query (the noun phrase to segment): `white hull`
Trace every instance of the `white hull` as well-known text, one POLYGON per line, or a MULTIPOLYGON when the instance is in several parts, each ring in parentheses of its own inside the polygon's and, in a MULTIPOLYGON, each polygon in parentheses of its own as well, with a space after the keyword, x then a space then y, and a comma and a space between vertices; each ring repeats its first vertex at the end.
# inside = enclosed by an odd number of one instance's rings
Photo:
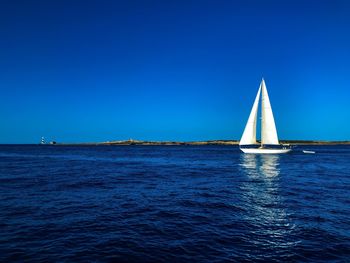
POLYGON ((261 154, 278 154, 287 153, 291 151, 293 149, 287 148, 289 149, 277 149, 259 148, 240 148, 244 153, 261 154))

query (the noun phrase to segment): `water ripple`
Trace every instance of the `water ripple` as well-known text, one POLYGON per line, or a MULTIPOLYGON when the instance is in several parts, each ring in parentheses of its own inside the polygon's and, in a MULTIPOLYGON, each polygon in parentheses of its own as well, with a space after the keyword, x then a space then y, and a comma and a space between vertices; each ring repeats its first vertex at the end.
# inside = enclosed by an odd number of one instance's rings
POLYGON ((348 261, 350 257, 350 203, 349 199, 350 181, 349 164, 350 146, 321 146, 309 147, 318 153, 314 155, 306 155, 298 151, 291 154, 265 156, 241 154, 236 146, 150 147, 135 146, 115 147, 76 147, 10 146, 2 145, 0 149, 0 225, 2 232, 0 239, 0 261, 7 262, 87 261, 106 262, 312 262, 348 261))

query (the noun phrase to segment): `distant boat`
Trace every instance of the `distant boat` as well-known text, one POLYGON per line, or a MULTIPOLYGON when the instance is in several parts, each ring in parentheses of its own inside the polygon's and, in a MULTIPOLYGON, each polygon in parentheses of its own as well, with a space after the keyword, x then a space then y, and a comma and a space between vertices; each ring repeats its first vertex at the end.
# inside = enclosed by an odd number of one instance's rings
POLYGON ((305 150, 303 150, 303 153, 310 154, 315 154, 315 151, 305 150))
POLYGON ((42 137, 41 138, 40 144, 46 144, 45 139, 46 138, 42 137))
POLYGON ((291 151, 290 145, 283 145, 279 144, 276 127, 270 102, 264 79, 263 78, 260 85, 251 111, 246 125, 242 136, 239 144, 241 150, 245 153, 274 154, 287 153, 291 151), (260 93, 262 93, 261 118, 261 143, 258 143, 256 139, 256 131, 257 115, 260 98, 260 93))

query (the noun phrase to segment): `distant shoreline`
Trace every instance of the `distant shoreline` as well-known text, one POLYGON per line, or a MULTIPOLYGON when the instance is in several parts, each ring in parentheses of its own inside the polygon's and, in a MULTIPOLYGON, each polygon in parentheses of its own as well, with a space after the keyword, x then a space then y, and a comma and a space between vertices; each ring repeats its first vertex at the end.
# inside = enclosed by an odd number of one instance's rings
MULTIPOLYGON (((136 145, 159 146, 163 146, 190 145, 238 145, 240 141, 236 140, 219 140, 197 141, 184 142, 180 141, 153 141, 131 140, 121 140, 119 141, 96 142, 78 143, 60 143, 50 144, 48 145, 63 146, 88 146, 97 145, 95 146, 104 145, 110 145, 114 146, 121 145, 119 146, 130 145, 136 145)), ((350 145, 350 141, 324 141, 302 140, 280 140, 280 144, 301 145, 350 145)))

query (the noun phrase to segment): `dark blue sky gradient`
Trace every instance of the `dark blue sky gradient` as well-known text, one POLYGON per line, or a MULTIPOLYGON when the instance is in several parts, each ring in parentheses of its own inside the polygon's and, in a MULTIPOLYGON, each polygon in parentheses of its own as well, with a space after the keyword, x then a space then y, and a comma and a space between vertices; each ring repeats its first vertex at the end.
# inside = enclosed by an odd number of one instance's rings
POLYGON ((350 90, 350 1, 118 1, 1 1, 0 16, 0 143, 37 143, 43 135, 49 140, 69 142, 117 140, 121 139, 176 140, 239 139, 242 133, 261 79, 265 78, 275 116, 280 139, 303 139, 350 140, 350 90))

